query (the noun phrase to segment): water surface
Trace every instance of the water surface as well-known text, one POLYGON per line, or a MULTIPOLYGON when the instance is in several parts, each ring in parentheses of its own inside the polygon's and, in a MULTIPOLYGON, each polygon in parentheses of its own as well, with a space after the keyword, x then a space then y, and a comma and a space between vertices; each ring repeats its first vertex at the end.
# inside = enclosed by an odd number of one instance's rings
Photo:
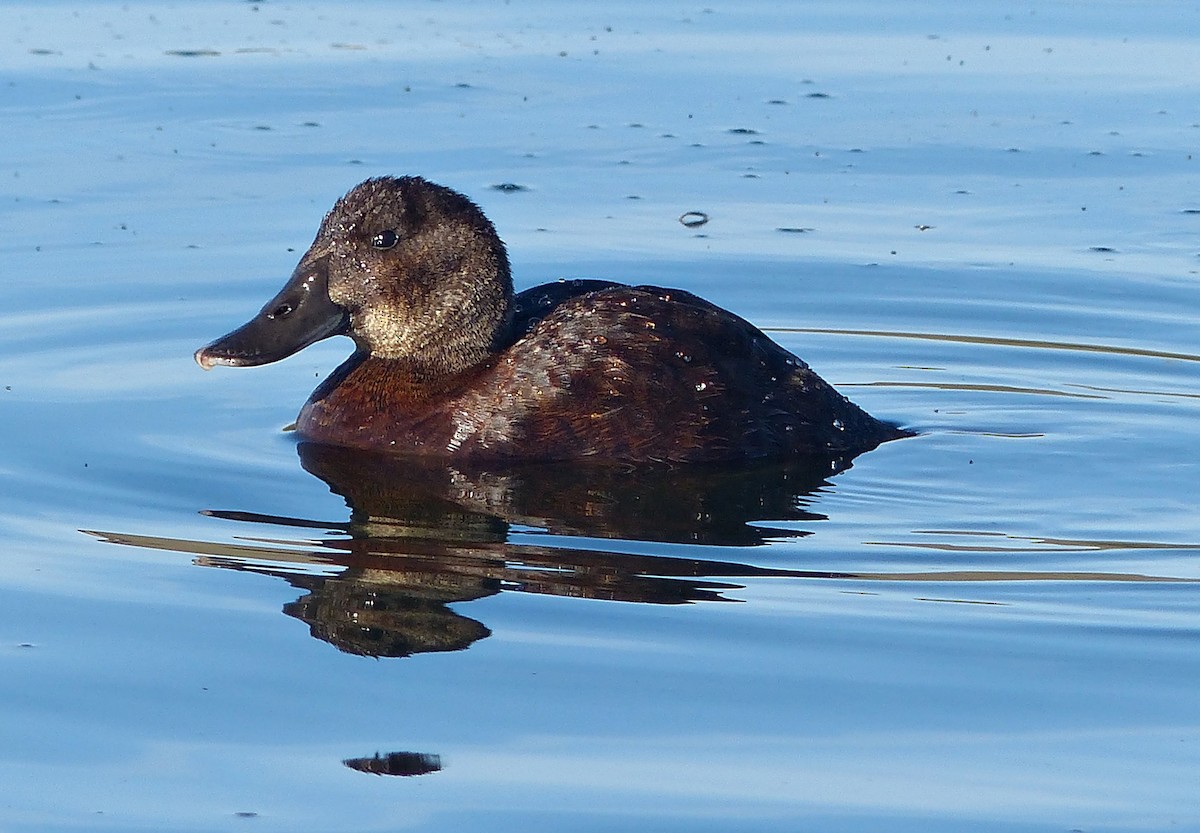
POLYGON ((2 3, 5 186, 0 198, 5 301, 0 316, 1 531, 0 828, 6 830, 955 830, 1200 830, 1199 615, 1197 230, 1196 9, 1180 4, 999 7, 952 4, 614 4, 588 9, 532 1, 508 3, 2 3), (519 287, 574 276, 663 284, 696 292, 758 323, 868 410, 921 432, 840 465, 636 474, 406 468, 301 446, 284 430, 309 392, 349 351, 338 338, 272 367, 201 374, 191 351, 244 319, 281 285, 334 199, 363 177, 415 172, 468 193, 486 209, 509 246, 519 287))

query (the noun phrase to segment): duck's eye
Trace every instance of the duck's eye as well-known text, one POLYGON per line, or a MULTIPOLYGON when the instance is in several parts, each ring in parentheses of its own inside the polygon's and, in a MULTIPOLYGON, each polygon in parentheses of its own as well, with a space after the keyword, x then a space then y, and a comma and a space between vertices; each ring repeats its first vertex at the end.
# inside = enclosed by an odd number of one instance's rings
POLYGON ((271 318, 287 318, 293 311, 293 306, 286 303, 282 303, 271 311, 268 316, 271 318))
POLYGON ((393 230, 385 230, 374 235, 371 240, 371 244, 374 248, 382 250, 390 249, 396 245, 399 239, 398 234, 393 230))

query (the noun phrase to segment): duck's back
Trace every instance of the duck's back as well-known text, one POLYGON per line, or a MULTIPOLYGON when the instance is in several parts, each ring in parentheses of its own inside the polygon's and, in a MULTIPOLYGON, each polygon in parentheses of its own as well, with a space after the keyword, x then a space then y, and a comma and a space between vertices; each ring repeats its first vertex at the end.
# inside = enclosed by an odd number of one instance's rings
MULTIPOLYGON (((841 395, 802 362, 743 319, 687 292, 650 286, 630 287, 615 285, 563 300, 505 354, 509 387, 519 400, 533 400, 529 389, 547 386, 554 392, 546 407, 531 409, 526 435, 533 448, 543 448, 552 456, 572 456, 571 448, 586 448, 585 454, 623 459, 708 460, 773 456, 804 452, 861 452, 902 434, 895 427, 879 422, 841 395)), ((540 303, 539 288, 519 295, 522 305, 540 303)))

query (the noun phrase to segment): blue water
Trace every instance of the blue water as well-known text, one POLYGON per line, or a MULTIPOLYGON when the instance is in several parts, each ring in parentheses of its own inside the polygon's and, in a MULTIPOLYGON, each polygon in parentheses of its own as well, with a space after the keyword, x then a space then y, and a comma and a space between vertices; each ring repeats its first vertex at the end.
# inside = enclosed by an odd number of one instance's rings
POLYGON ((1200 514, 1200 312, 1196 8, 1185 4, 739 4, 611 3, 592 10, 535 0, 507 3, 2 3, 0 375, 0 831, 100 830, 1043 831, 1200 830, 1200 514), (516 474, 373 469, 361 460, 312 460, 285 429, 309 392, 350 350, 337 338, 272 367, 201 373, 191 351, 245 319, 281 286, 333 200, 360 179, 382 173, 423 175, 468 193, 492 216, 509 247, 519 287, 576 275, 684 287, 752 319, 868 410, 921 432, 862 456, 837 476, 773 469, 727 478, 585 480, 546 469, 516 474), (710 216, 701 228, 679 223, 689 210, 710 216))

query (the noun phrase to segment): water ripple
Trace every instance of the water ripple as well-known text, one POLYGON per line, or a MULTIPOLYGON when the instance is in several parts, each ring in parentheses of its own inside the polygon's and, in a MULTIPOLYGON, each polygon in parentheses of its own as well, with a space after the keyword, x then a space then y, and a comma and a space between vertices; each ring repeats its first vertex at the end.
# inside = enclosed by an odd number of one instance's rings
POLYGON ((1046 340, 944 333, 927 333, 908 331, 871 330, 831 328, 806 328, 774 327, 767 330, 771 332, 860 336, 899 339, 924 340, 956 343, 1108 354, 1196 362, 1200 362, 1200 355, 1187 353, 1078 342, 1062 342, 1046 340))

